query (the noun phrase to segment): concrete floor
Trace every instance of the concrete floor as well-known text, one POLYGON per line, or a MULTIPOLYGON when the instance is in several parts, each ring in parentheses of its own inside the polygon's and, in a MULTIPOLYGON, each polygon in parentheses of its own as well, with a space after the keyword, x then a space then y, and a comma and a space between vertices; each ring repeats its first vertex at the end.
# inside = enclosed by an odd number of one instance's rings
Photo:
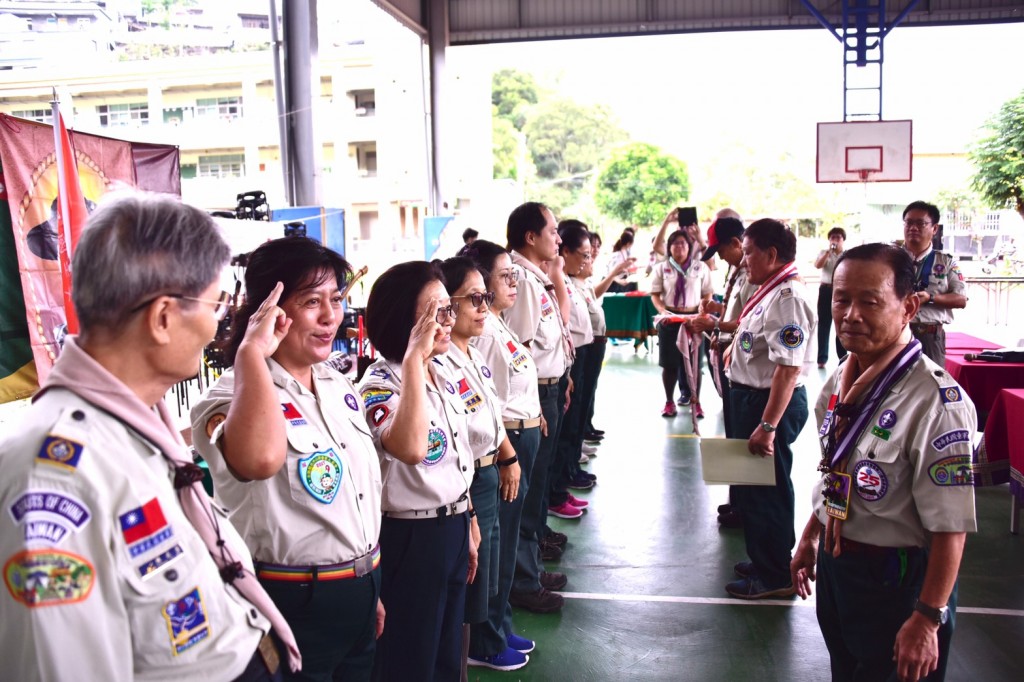
MULTIPOLYGON (((506 673, 470 668, 470 680, 686 680, 701 681, 830 680, 829 663, 811 600, 793 599, 751 603, 729 598, 722 588, 733 579, 732 564, 745 559, 742 530, 720 530, 715 519, 717 505, 726 501, 727 488, 702 483, 697 445, 688 413, 669 420, 659 416, 663 404, 655 352, 634 354, 631 346, 610 347, 600 385, 595 424, 608 432, 596 458, 586 467, 601 480, 593 490, 576 495, 591 501, 591 509, 579 520, 552 519, 552 526, 571 538, 563 559, 547 568, 568 574, 567 604, 560 614, 542 616, 515 610, 517 633, 538 641, 527 667, 506 673)), ((1024 539, 1008 533, 1010 499, 1007 485, 977 490, 978 533, 969 537, 960 575, 960 605, 947 681, 1021 680, 1024 667, 1024 539)), ((810 512, 809 492, 817 480, 818 444, 809 425, 797 441, 794 481, 796 487, 798 533, 810 512)), ((699 423, 705 436, 723 435, 720 400, 709 383, 701 393, 707 417, 699 423)), ((808 385, 809 400, 816 398, 826 374, 815 369, 808 385)))

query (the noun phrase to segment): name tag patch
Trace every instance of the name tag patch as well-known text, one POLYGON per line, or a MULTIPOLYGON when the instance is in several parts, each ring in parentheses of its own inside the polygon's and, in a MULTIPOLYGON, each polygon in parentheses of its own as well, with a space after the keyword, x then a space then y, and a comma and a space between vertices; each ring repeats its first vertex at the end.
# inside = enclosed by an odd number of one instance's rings
POLYGON ((3 569, 4 581, 12 597, 29 608, 76 603, 84 600, 89 596, 95 580, 95 569, 85 558, 68 552, 53 550, 26 550, 13 555, 5 564, 3 569))
POLYGON ((512 355, 512 363, 513 369, 519 369, 528 359, 527 355, 515 345, 514 341, 510 340, 505 344, 512 355))
POLYGON ((862 460, 856 464, 852 473, 854 487, 861 498, 870 502, 877 501, 883 498, 887 492, 888 482, 885 472, 873 462, 866 460, 862 460))
POLYGON ((932 441, 932 446, 938 451, 942 451, 954 444, 960 442, 971 442, 971 435, 967 430, 961 429, 945 432, 932 441))
POLYGON ((956 455, 940 459, 929 467, 929 477, 936 486, 972 486, 974 481, 972 463, 969 455, 956 455))
POLYGON ((343 472, 343 467, 340 459, 333 449, 316 452, 306 458, 300 459, 298 463, 299 476, 303 486, 312 497, 321 503, 330 504, 336 495, 341 483, 343 472))
POLYGON ((9 507, 9 512, 16 523, 22 525, 25 541, 36 541, 52 545, 58 545, 63 541, 69 532, 77 532, 88 523, 91 517, 88 507, 82 502, 68 495, 54 491, 39 490, 25 492, 9 507))
POLYGON ((541 309, 541 313, 542 317, 547 317, 553 314, 554 310, 553 306, 549 298, 546 293, 541 293, 540 303, 541 309))
POLYGON ((83 444, 63 437, 50 434, 44 441, 38 454, 37 459, 48 464, 58 466, 70 470, 76 469, 84 449, 83 444))
POLYGON ((193 646, 209 637, 210 629, 201 594, 197 586, 190 592, 179 599, 171 601, 165 604, 162 613, 167 625, 173 653, 176 657, 193 646))
POLYGON ((458 386, 459 396, 465 404, 466 408, 470 410, 475 410, 478 405, 482 403, 482 400, 478 393, 471 387, 466 379, 463 378, 458 381, 458 386))

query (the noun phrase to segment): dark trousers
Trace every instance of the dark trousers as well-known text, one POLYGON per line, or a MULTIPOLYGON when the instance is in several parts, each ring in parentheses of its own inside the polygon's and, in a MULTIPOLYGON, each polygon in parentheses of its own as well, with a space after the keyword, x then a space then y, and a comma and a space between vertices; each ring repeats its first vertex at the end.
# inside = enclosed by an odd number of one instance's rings
POLYGON ((472 584, 467 585, 464 623, 472 624, 479 623, 487 619, 488 602, 498 583, 499 526, 498 513, 499 475, 497 465, 493 464, 476 470, 470 490, 470 495, 480 531, 481 541, 478 550, 478 563, 476 576, 472 584))
MULTIPOLYGON (((726 375, 724 361, 724 347, 723 351, 718 353, 718 373, 723 409, 723 417, 725 438, 749 437, 749 433, 743 436, 739 436, 734 433, 734 428, 732 422, 732 407, 730 397, 730 383, 729 379, 726 375)), ((730 486, 729 491, 729 503, 733 504, 733 490, 734 486, 730 486)), ((732 510, 739 514, 738 507, 732 510)))
MULTIPOLYGON (((833 326, 831 307, 833 289, 831 285, 822 284, 819 288, 817 304, 818 328, 817 361, 820 365, 828 362, 828 356, 830 331, 833 326)), ((836 357, 840 359, 846 356, 847 351, 842 345, 837 334, 835 340, 836 357)))
POLYGON ((549 474, 555 454, 567 380, 564 376, 558 383, 539 386, 539 395, 542 414, 547 424, 547 435, 541 437, 521 514, 519 543, 513 590, 517 592, 536 592, 541 589, 539 578, 541 570, 539 544, 547 517, 549 474))
POLYGON ((454 516, 413 520, 383 518, 380 538, 382 562, 381 599, 386 610, 386 625, 378 643, 372 678, 377 681, 404 682, 411 680, 446 682, 459 680, 461 673, 463 630, 462 625, 468 565, 469 518, 467 512, 454 516))
MULTIPOLYGON (((732 486, 732 500, 744 518, 744 530, 747 553, 756 573, 767 588, 777 589, 791 584, 790 571, 791 552, 795 542, 794 519, 794 492, 791 476, 793 457, 792 445, 809 417, 805 387, 800 386, 795 389, 784 413, 777 426, 774 443, 775 486, 732 486)), ((736 438, 748 438, 760 425, 769 394, 769 389, 755 390, 740 388, 733 384, 730 389, 736 438)))
POLYGON ((272 633, 272 638, 279 657, 279 664, 272 674, 268 669, 259 650, 255 652, 242 674, 235 678, 233 682, 284 682, 284 670, 290 670, 287 659, 286 646, 272 633))
MULTIPOLYGON (((893 647, 898 631, 913 612, 913 606, 920 592, 927 566, 927 549, 894 550, 878 555, 866 555, 843 552, 838 559, 825 551, 823 539, 819 544, 817 563, 817 618, 830 655, 833 682, 855 682, 896 681, 896 666, 893 660, 893 647)), ((944 680, 955 621, 957 590, 955 585, 948 603, 951 618, 938 631, 939 661, 937 670, 924 679, 932 682, 944 680)))
POLYGON ((282 674, 285 680, 328 682, 332 680, 369 680, 373 666, 376 643, 375 633, 377 605, 381 584, 381 568, 359 578, 327 581, 316 580, 306 583, 266 580, 260 581, 292 629, 303 659, 303 669, 297 673, 290 673, 285 647, 279 647, 282 674))
POLYGON ((508 601, 515 571, 520 532, 520 519, 523 505, 529 486, 529 481, 540 440, 539 426, 521 430, 509 430, 507 434, 517 456, 521 471, 520 484, 517 496, 512 502, 498 501, 499 545, 497 590, 489 597, 487 618, 484 622, 471 625, 470 654, 477 659, 503 652, 507 646, 507 635, 512 633, 512 609, 508 601))
POLYGON ((603 362, 606 353, 608 341, 608 337, 595 337, 592 353, 590 355, 588 366, 585 370, 585 374, 592 373, 593 378, 592 385, 591 394, 586 406, 586 414, 584 428, 584 434, 594 430, 593 418, 595 409, 596 399, 596 393, 599 377, 603 367, 603 362))
POLYGON ((576 347, 576 357, 570 371, 573 387, 568 408, 563 416, 556 452, 556 475, 551 478, 551 488, 549 502, 550 506, 557 506, 566 502, 568 498, 567 486, 572 478, 580 472, 579 460, 582 450, 584 430, 583 430, 589 389, 585 372, 592 350, 592 344, 576 347))
POLYGON ((937 325, 936 332, 924 332, 917 328, 912 323, 911 327, 912 335, 920 341, 924 355, 928 357, 940 367, 945 369, 945 334, 943 325, 937 325))

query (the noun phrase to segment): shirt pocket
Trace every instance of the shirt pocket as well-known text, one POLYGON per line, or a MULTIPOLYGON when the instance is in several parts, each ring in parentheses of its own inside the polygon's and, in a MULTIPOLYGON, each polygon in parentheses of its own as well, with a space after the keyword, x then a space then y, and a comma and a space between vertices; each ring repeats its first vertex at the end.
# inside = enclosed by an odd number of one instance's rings
POLYGON ((852 491, 866 507, 882 509, 887 508, 896 496, 895 492, 899 487, 908 470, 908 463, 900 457, 902 447, 896 443, 889 443, 869 434, 866 442, 860 445, 855 452, 850 470, 852 487, 852 491))
POLYGON ((324 434, 312 427, 307 426, 288 429, 288 452, 285 467, 290 498, 301 507, 319 511, 325 506, 332 503, 342 485, 343 478, 347 473, 341 459, 340 448, 324 434))

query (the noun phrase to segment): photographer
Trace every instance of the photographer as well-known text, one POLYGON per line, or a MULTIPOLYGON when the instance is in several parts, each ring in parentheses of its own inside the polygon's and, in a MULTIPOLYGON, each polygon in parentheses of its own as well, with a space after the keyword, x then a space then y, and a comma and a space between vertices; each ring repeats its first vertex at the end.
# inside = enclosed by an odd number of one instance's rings
MULTIPOLYGON (((844 229, 840 227, 834 227, 828 233, 829 246, 819 253, 814 263, 814 267, 822 271, 818 296, 817 309, 817 315, 819 320, 817 361, 819 369, 824 369, 828 359, 828 345, 830 332, 832 325, 831 319, 832 285, 833 273, 837 262, 844 249, 846 234, 844 229)), ((837 358, 842 359, 847 354, 837 334, 835 341, 837 358)))

